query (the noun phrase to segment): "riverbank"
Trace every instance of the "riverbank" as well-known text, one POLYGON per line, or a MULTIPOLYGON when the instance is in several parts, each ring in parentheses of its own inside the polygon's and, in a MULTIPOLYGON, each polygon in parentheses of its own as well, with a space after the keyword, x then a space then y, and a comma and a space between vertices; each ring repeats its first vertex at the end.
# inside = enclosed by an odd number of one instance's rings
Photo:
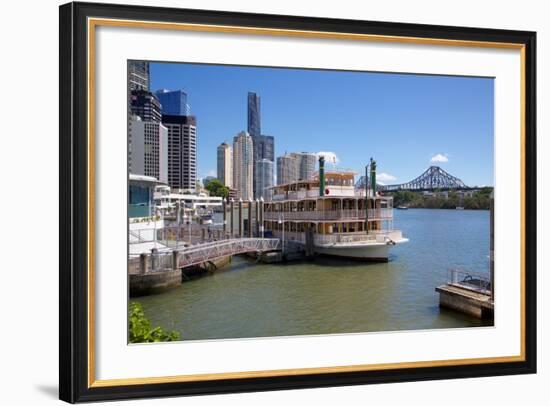
POLYGON ((390 193, 394 199, 394 207, 403 206, 411 208, 444 209, 453 209, 460 207, 470 210, 490 210, 490 196, 493 189, 488 187, 479 190, 471 191, 442 191, 426 192, 398 191, 390 193))

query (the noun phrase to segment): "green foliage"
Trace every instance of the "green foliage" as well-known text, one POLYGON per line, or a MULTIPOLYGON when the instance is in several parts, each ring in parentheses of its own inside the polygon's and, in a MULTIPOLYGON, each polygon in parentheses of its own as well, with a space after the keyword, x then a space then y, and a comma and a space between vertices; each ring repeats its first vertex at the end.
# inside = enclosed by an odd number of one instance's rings
POLYGON ((165 332, 159 327, 151 328, 151 323, 145 316, 144 312, 140 303, 136 302, 131 302, 129 308, 129 337, 130 343, 143 343, 158 342, 175 341, 180 338, 180 334, 175 331, 165 332))
POLYGON ((217 179, 212 179, 214 180, 209 181, 206 187, 205 188, 209 191, 211 196, 218 196, 223 198, 227 198, 229 194, 229 188, 224 185, 221 181, 217 179))
POLYGON ((405 191, 397 191, 392 193, 394 200, 394 207, 402 205, 414 208, 426 208, 449 209, 454 209, 459 206, 469 209, 483 209, 488 210, 490 207, 490 196, 493 189, 489 187, 485 187, 478 191, 474 192, 472 196, 461 197, 459 192, 452 190, 448 192, 448 197, 444 196, 441 191, 435 191, 433 195, 426 196, 419 192, 405 191))

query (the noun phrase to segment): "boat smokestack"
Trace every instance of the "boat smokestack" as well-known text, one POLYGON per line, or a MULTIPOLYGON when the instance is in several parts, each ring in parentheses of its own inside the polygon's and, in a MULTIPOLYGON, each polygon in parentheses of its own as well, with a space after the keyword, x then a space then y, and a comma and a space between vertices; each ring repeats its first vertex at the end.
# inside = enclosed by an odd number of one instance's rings
POLYGON ((319 196, 324 196, 325 192, 325 185, 324 164, 325 160, 324 156, 320 156, 319 159, 319 196))
POLYGON ((367 164, 365 167, 365 175, 364 179, 365 191, 365 226, 364 224, 366 234, 368 234, 368 221, 369 217, 368 200, 368 189, 369 171, 369 167, 367 164))

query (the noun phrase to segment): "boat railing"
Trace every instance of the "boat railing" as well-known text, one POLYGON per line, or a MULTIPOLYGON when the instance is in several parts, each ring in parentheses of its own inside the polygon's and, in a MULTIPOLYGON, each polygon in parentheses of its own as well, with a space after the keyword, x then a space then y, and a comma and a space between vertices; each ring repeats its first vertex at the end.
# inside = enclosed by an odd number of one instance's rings
POLYGON ((318 244, 341 243, 347 243, 367 241, 377 241, 377 236, 374 234, 367 234, 363 233, 358 234, 345 233, 327 234, 315 236, 315 243, 318 244))
MULTIPOLYGON (((401 230, 371 230, 368 235, 364 231, 360 232, 342 233, 318 234, 314 235, 314 244, 345 243, 368 241, 383 243, 387 243, 393 241, 399 241, 402 237, 401 230)), ((284 231, 284 241, 292 241, 300 243, 306 243, 306 233, 304 232, 284 231)), ((281 230, 277 230, 272 232, 275 238, 283 238, 283 233, 281 230)))
MULTIPOLYGON (((346 209, 344 210, 326 210, 304 211, 296 211, 274 212, 266 211, 263 217, 267 220, 313 220, 323 221, 328 220, 365 219, 366 215, 365 210, 351 209, 346 209)), ((391 220, 393 217, 392 209, 386 208, 368 210, 369 220, 391 220)))
POLYGON ((303 199, 307 197, 307 191, 305 190, 298 190, 300 191, 296 191, 288 192, 288 199, 294 200, 303 199))
POLYGON ((329 196, 341 196, 350 197, 355 196, 355 190, 353 186, 337 185, 327 185, 326 188, 326 194, 329 196))

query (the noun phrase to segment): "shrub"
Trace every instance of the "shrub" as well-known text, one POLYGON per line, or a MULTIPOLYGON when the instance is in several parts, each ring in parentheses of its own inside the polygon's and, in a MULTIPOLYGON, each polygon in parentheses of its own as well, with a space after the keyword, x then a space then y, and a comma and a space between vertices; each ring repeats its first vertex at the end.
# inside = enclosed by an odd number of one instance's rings
POLYGON ((141 343, 158 342, 175 341, 180 338, 180 334, 175 331, 165 332, 159 327, 151 328, 151 322, 146 318, 143 310, 141 304, 135 302, 131 302, 129 308, 129 339, 130 343, 141 343))

